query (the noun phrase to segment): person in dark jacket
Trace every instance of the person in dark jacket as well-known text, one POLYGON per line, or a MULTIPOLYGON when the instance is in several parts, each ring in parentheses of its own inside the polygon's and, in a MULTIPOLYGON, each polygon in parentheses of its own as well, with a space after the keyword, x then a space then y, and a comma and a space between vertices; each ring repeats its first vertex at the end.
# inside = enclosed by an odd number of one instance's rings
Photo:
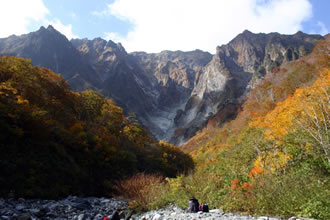
POLYGON ((189 201, 188 213, 189 212, 195 213, 199 211, 199 204, 198 200, 194 197, 192 197, 189 201))
POLYGON ((120 215, 120 211, 118 208, 112 215, 110 219, 113 220, 120 220, 119 213, 120 215))

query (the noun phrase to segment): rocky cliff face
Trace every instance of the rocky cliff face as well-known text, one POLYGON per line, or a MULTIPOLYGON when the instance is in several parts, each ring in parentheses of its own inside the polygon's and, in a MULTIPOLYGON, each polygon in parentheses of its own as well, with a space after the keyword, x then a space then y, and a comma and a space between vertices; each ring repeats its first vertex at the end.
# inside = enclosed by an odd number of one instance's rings
POLYGON ((92 65, 95 70, 99 73, 102 81, 104 81, 110 78, 114 75, 118 68, 121 64, 125 64, 125 59, 126 61, 128 55, 125 50, 120 43, 117 44, 110 40, 108 42, 100 38, 97 38, 93 40, 83 39, 75 39, 71 40, 72 45, 75 47, 85 60, 88 63, 92 65))
POLYGON ((97 89, 100 85, 100 79, 99 77, 88 63, 84 62, 79 53, 72 44, 68 41, 66 37, 60 33, 51 26, 47 28, 41 27, 38 31, 27 34, 26 35, 18 36, 13 35, 7 38, 0 39, 0 55, 18 56, 31 59, 34 65, 42 66, 50 69, 57 73, 60 73, 70 84, 73 89, 78 90, 91 88, 92 89, 97 89))
POLYGON ((93 68, 100 77, 101 75, 102 85, 100 88, 103 94, 116 100, 118 104, 122 106, 129 112, 135 112, 139 120, 159 139, 169 139, 175 128, 173 121, 177 111, 181 107, 186 103, 196 83, 195 81, 202 72, 203 67, 211 60, 212 55, 198 50, 190 52, 183 52, 179 51, 173 52, 169 51, 165 51, 158 54, 149 54, 142 52, 138 52, 127 54, 121 44, 116 44, 113 42, 97 38, 93 40, 82 39, 84 40, 76 39, 71 41, 82 56, 93 68))
POLYGON ((19 56, 31 59, 35 65, 43 66, 62 74, 74 90, 82 90, 90 88, 100 91, 106 96, 114 99, 127 113, 135 112, 137 117, 150 131, 157 139, 165 139, 177 144, 182 144, 191 137, 213 117, 218 116, 217 126, 234 117, 244 95, 268 72, 283 63, 292 61, 311 52, 316 41, 323 38, 318 35, 307 35, 301 32, 294 35, 281 35, 277 33, 265 34, 254 34, 246 30, 226 45, 218 46, 215 56, 199 50, 189 52, 175 51, 165 51, 155 54, 150 54, 142 52, 127 53, 121 44, 97 38, 93 40, 81 39, 76 39, 69 41, 52 27, 50 26, 26 35, 18 36, 11 36, 0 40, 0 54, 19 56))
POLYGON ((83 58, 85 62, 89 63, 92 67, 96 74, 100 76, 101 82, 100 86, 98 88, 104 95, 113 99, 121 106, 123 107, 126 113, 135 112, 138 118, 146 125, 146 121, 148 112, 153 112, 156 107, 155 99, 158 95, 158 91, 153 88, 153 79, 145 75, 144 71, 124 49, 121 44, 117 44, 112 41, 106 41, 100 38, 97 38, 93 40, 82 39, 84 40, 76 39, 71 41, 74 46, 83 58))
POLYGON ((215 116, 221 119, 217 122, 217 126, 221 126, 225 121, 232 119, 236 115, 236 111, 245 95, 255 84, 259 80, 263 78, 267 73, 283 63, 292 61, 311 52, 316 42, 323 38, 318 35, 309 35, 299 32, 294 35, 281 35, 277 33, 263 34, 254 34, 248 31, 245 31, 227 44, 217 47, 216 53, 210 63, 204 69, 197 80, 197 82, 185 107, 175 118, 176 127, 175 134, 171 137, 171 142, 181 145, 201 128, 206 125, 207 121, 215 116))
POLYGON ((153 133, 157 138, 169 140, 174 134, 176 127, 175 118, 181 112, 189 98, 199 76, 203 71, 204 67, 209 63, 212 58, 212 54, 198 50, 189 52, 175 51, 176 52, 166 51, 156 54, 149 54, 142 52, 131 53, 131 56, 143 71, 145 75, 152 79, 153 91, 157 91, 157 95, 155 97, 155 109, 149 112, 144 122, 151 128, 151 131, 157 131, 153 133))

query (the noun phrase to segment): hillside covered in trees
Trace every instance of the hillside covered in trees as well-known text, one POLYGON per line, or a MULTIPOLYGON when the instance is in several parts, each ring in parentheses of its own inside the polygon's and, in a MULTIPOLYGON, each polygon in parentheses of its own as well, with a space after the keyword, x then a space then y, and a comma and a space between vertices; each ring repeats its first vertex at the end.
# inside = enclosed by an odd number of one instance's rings
POLYGON ((139 172, 156 173, 173 178, 178 174, 184 173, 194 168, 194 164, 190 156, 184 153, 177 147, 164 142, 158 142, 151 137, 145 129, 140 126, 134 116, 125 117, 121 108, 117 106, 112 100, 107 100, 100 93, 90 90, 79 92, 71 92, 68 85, 61 76, 54 73, 48 69, 33 66, 31 60, 20 58, 2 56, 0 62, 0 197, 6 197, 10 196, 32 198, 57 198, 71 194, 84 196, 91 195, 107 195, 114 191, 114 182, 139 172))
POLYGON ((182 146, 183 152, 177 147, 162 141, 158 142, 140 125, 133 114, 123 115, 123 110, 111 100, 107 100, 99 93, 92 90, 73 92, 62 77, 45 68, 33 66, 31 60, 20 58, 4 56, 0 58, 0 197, 57 198, 72 194, 82 196, 102 196, 117 193, 132 200, 130 208, 149 209, 158 208, 173 202, 185 208, 190 197, 194 196, 202 202, 208 202, 211 207, 218 207, 228 211, 271 216, 300 216, 321 219, 329 219, 330 207, 329 157, 330 147, 329 127, 330 121, 330 37, 326 35, 325 40, 319 41, 311 54, 301 58, 294 59, 275 67, 256 83, 239 104, 236 118, 224 124, 220 122, 222 114, 211 115, 204 129, 182 146))
POLYGON ((259 215, 282 216, 286 217, 294 215, 319 219, 330 219, 330 209, 330 171, 330 132, 330 36, 326 40, 320 41, 316 46, 311 54, 298 60, 275 68, 252 90, 243 103, 237 117, 220 128, 214 126, 216 122, 216 117, 208 123, 208 127, 201 131, 184 145, 183 149, 191 154, 197 164, 195 172, 187 176, 183 175, 175 179, 169 179, 167 184, 162 187, 167 188, 159 193, 157 202, 150 203, 148 207, 156 207, 169 202, 174 202, 186 208, 186 201, 192 196, 209 203, 211 207, 220 207, 226 211, 232 211, 259 215))

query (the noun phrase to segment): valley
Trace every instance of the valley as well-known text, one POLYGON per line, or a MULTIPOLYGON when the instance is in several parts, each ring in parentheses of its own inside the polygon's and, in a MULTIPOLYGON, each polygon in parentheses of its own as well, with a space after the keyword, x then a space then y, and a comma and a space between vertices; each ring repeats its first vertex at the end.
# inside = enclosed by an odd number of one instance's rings
POLYGON ((27 34, 0 39, 0 138, 0 218, 18 216, 85 219, 96 218, 102 212, 113 213, 117 207, 147 213, 134 215, 141 219, 162 219, 173 216, 184 218, 257 219, 252 216, 277 216, 282 219, 294 216, 316 219, 329 219, 329 183, 330 65, 330 35, 311 35, 300 32, 292 35, 253 33, 246 30, 226 44, 217 46, 215 55, 197 49, 193 51, 164 51, 157 53, 135 52, 127 53, 123 44, 98 38, 69 40, 52 26, 27 34), (188 202, 193 196, 215 208, 211 213, 185 213, 188 202), (105 197, 122 197, 129 200, 114 199, 105 197))
POLYGON ((97 38, 92 40, 84 39, 74 39, 70 41, 63 35, 51 26, 46 28, 42 27, 37 31, 21 36, 16 36, 0 39, 0 54, 5 55, 17 56, 31 59, 34 65, 45 67, 61 74, 74 91, 82 91, 86 89, 93 89, 114 100, 119 106, 123 108, 126 115, 131 112, 136 114, 137 119, 159 140, 165 140, 177 145, 182 145, 199 130, 206 126, 209 120, 217 118, 215 125, 220 127, 225 122, 234 118, 244 98, 257 82, 261 80, 276 67, 297 59, 309 53, 317 41, 323 38, 319 35, 309 35, 299 32, 293 35, 281 35, 277 33, 263 34, 255 34, 248 31, 244 31, 226 45, 218 46, 215 55, 198 50, 188 52, 176 51, 165 51, 155 54, 140 52, 127 53, 122 44, 97 38))

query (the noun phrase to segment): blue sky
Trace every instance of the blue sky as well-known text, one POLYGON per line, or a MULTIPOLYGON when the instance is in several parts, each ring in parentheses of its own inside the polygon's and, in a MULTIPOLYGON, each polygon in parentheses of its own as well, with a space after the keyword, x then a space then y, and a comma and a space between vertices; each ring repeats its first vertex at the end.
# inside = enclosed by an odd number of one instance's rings
POLYGON ((189 50, 200 49, 214 53, 217 45, 224 44, 246 29, 258 33, 278 32, 284 34, 292 34, 300 30, 307 33, 327 34, 330 29, 330 0, 190 0, 64 0, 0 0, 1 5, 0 12, 0 37, 5 37, 14 34, 18 35, 38 30, 41 25, 46 26, 50 24, 69 38, 87 38, 91 39, 99 37, 117 42, 122 42, 123 46, 129 51, 143 50, 149 52, 158 52, 165 49, 174 50, 189 50))
POLYGON ((328 0, 310 0, 312 7, 313 16, 308 20, 302 23, 303 25, 303 31, 307 33, 312 33, 325 34, 321 27, 320 26, 319 22, 323 23, 325 29, 328 34, 330 30, 330 1, 328 0))

